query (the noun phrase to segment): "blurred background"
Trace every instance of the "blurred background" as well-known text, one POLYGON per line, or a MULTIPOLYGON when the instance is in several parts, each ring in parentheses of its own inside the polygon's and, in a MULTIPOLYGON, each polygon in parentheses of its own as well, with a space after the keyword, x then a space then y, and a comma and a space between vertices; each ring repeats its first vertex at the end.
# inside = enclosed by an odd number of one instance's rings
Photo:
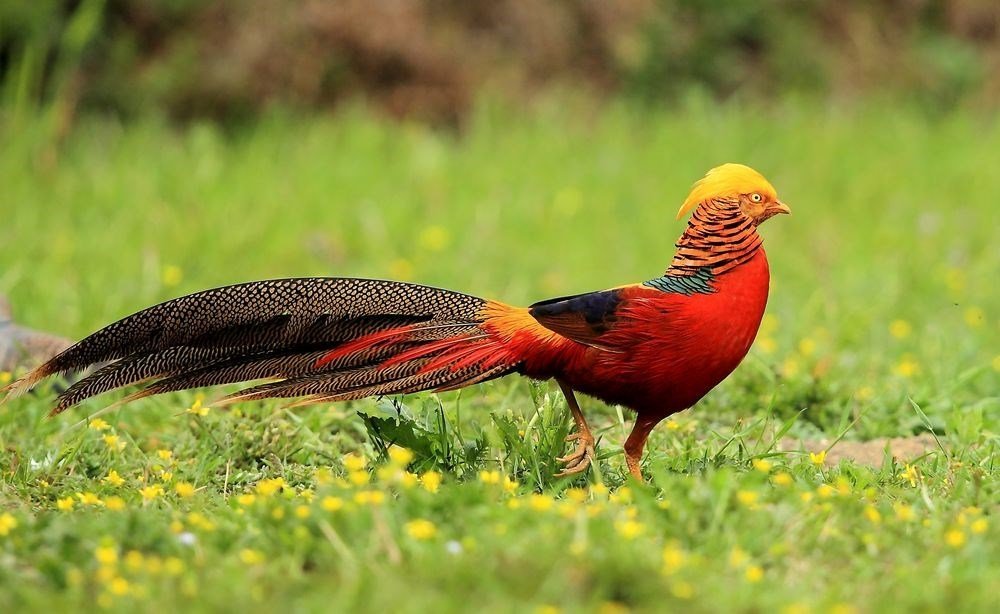
POLYGON ((1000 99, 1000 4, 991 0, 738 0, 498 0, 478 3, 461 0, 256 0, 11 0, 0 6, 0 76, 5 104, 16 111, 57 104, 61 122, 70 123, 77 112, 95 111, 128 118, 153 112, 178 120, 209 118, 227 121, 244 121, 275 105, 307 111, 328 111, 360 96, 387 115, 460 125, 484 92, 516 104, 553 88, 572 88, 602 99, 619 96, 659 107, 695 91, 717 100, 773 97, 792 95, 852 99, 862 96, 902 96, 934 113, 960 106, 989 107, 1000 99))

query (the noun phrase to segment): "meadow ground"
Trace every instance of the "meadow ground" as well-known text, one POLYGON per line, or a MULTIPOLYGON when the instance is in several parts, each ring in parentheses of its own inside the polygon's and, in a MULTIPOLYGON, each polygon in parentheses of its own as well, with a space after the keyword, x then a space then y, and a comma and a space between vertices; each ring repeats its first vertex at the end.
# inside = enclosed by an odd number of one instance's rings
POLYGON ((278 403, 251 403, 226 412, 197 405, 195 393, 152 398, 81 423, 116 397, 96 399, 54 420, 43 418, 55 394, 45 389, 0 406, 0 610, 60 608, 341 611, 717 611, 850 612, 926 610, 997 611, 1000 570, 1000 310, 997 200, 1000 182, 1000 122, 968 114, 933 118, 890 105, 836 110, 790 104, 748 109, 693 104, 667 113, 613 105, 600 111, 571 104, 542 106, 525 117, 484 105, 461 136, 375 120, 359 110, 311 120, 276 116, 228 134, 209 124, 176 129, 151 120, 125 125, 86 119, 56 148, 36 120, 3 126, 0 162, 0 286, 25 324, 76 337, 149 304, 198 289, 251 279, 313 275, 385 277, 425 282, 520 303, 655 277, 665 268, 683 224, 673 217, 691 182, 720 161, 744 161, 766 173, 794 212, 763 227, 774 279, 768 315, 752 353, 736 373, 693 409, 662 425, 653 435, 644 466, 650 485, 626 483, 620 447, 631 417, 586 398, 583 403, 600 436, 600 469, 578 479, 552 478, 570 421, 555 387, 508 378, 456 393, 287 410, 278 403), (907 462, 828 463, 787 440, 860 441, 934 431, 933 449, 907 462))

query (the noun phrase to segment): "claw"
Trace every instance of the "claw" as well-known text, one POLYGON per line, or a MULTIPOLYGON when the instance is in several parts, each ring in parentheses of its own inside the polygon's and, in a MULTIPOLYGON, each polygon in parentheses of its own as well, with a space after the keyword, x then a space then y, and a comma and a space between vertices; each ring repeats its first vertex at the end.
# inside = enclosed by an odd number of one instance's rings
POLYGON ((570 437, 578 442, 576 449, 571 453, 562 457, 557 458, 556 460, 566 465, 562 471, 554 477, 564 477, 580 473, 589 468, 593 460, 596 456, 594 447, 595 441, 589 434, 575 433, 570 437))
POLYGON ((558 457, 555 459, 559 462, 569 464, 580 459, 581 457, 585 456, 587 452, 585 448, 578 447, 575 451, 562 457, 558 457))

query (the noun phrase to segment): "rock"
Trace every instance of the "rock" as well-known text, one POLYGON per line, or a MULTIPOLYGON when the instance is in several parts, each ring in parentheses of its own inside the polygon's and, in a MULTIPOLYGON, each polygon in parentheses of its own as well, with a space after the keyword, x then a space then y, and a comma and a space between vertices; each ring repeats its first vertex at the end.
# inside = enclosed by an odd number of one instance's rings
POLYGON ((0 372, 14 372, 20 369, 27 369, 38 365, 70 346, 72 342, 67 339, 50 334, 22 327, 14 323, 9 302, 5 297, 0 296, 0 372))

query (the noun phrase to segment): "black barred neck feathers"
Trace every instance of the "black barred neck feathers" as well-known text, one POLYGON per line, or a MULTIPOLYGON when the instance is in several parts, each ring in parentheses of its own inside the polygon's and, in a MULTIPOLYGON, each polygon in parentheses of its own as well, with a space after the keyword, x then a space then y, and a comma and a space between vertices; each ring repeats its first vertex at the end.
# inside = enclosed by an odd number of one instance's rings
POLYGON ((665 274, 675 276, 691 276, 707 268, 716 277, 751 259, 761 246, 762 240, 753 221, 741 211, 738 198, 719 198, 706 202, 695 210, 684 233, 676 244, 677 250, 673 259, 665 274))

